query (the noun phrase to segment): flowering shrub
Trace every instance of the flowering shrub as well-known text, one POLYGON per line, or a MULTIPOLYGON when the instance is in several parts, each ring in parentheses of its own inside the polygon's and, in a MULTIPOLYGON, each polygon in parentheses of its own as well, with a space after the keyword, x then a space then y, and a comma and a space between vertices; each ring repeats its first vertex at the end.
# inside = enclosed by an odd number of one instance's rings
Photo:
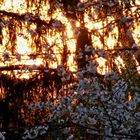
MULTIPOLYGON (((77 131, 72 129, 71 127, 80 127, 80 129, 84 129, 84 133, 86 134, 101 136, 105 139, 122 137, 127 139, 130 138, 140 138, 140 119, 139 121, 140 113, 139 107, 140 101, 140 97, 139 93, 140 89, 132 84, 131 80, 125 79, 121 75, 117 74, 113 71, 108 73, 104 76, 104 84, 99 77, 94 74, 90 72, 91 68, 96 69, 91 64, 89 72, 89 66, 87 69, 77 72, 78 83, 72 85, 69 89, 73 93, 72 95, 62 96, 58 98, 56 102, 49 101, 47 102, 42 102, 35 104, 29 105, 29 109, 39 109, 44 108, 49 109, 49 113, 46 116, 47 130, 44 125, 44 132, 48 133, 48 132, 58 128, 62 129, 61 133, 65 132, 65 136, 69 139, 74 139, 77 135, 77 131), (129 90, 133 87, 133 90, 129 90), (107 84, 108 81, 110 85, 107 84)), ((31 132, 32 134, 32 129, 28 131, 27 130, 23 133, 27 135, 21 138, 26 139, 31 132)), ((39 131, 38 128, 34 130, 34 137, 38 137, 40 129, 39 131)), ((61 137, 60 133, 56 135, 59 139, 61 137)), ((66 71, 62 67, 61 70, 66 71)), ((61 88, 61 93, 63 90, 61 88)))

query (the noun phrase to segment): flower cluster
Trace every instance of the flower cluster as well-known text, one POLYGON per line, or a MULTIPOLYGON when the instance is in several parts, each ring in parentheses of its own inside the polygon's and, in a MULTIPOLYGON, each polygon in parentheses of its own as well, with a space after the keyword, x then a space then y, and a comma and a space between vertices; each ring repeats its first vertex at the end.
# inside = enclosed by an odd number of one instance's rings
MULTIPOLYGON (((86 127, 86 133, 95 134, 101 134, 106 137, 109 136, 116 136, 116 134, 124 134, 125 136, 140 137, 139 129, 140 131, 140 122, 139 118, 140 114, 140 110, 138 108, 140 101, 140 97, 137 90, 135 93, 134 91, 130 101, 128 97, 130 83, 126 80, 121 77, 122 76, 117 74, 113 71, 108 73, 104 76, 104 80, 111 81, 111 88, 107 87, 106 83, 102 83, 99 77, 94 75, 85 77, 85 73, 94 71, 94 65, 89 63, 85 70, 78 71, 76 75, 79 82, 75 84, 71 85, 70 90, 73 90, 73 94, 70 96, 63 96, 58 99, 57 103, 49 101, 45 103, 43 102, 28 106, 31 109, 39 109, 43 107, 49 108, 49 113, 46 119, 48 123, 56 124, 61 126, 70 122, 74 124, 86 127)), ((59 75, 64 76, 65 70, 63 67, 58 67, 59 75)), ((71 139, 69 135, 67 139, 71 139)), ((75 136, 72 134, 73 138, 75 136)))
POLYGON ((0 140, 6 140, 4 136, 5 133, 4 132, 0 132, 0 140))
POLYGON ((34 139, 38 137, 39 135, 43 135, 44 134, 48 131, 49 127, 46 125, 42 126, 37 126, 29 130, 26 130, 22 136, 22 138, 23 140, 30 139, 34 139))

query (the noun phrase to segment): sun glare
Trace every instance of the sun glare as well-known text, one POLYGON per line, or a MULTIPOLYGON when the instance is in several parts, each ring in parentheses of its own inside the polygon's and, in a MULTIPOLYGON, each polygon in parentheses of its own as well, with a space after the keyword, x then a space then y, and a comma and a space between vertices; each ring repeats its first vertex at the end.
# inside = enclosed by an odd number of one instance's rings
MULTIPOLYGON (((62 56, 64 45, 66 45, 68 51, 67 62, 68 69, 72 71, 76 71, 77 67, 75 59, 76 45, 76 37, 75 32, 72 28, 79 28, 80 26, 80 22, 75 20, 75 27, 74 26, 72 20, 69 20, 61 9, 57 7, 51 15, 51 18, 48 14, 49 7, 50 9, 49 0, 46 5, 43 1, 41 6, 39 15, 41 19, 47 22, 52 18, 57 21, 53 24, 54 28, 52 30, 47 28, 47 33, 42 35, 41 37, 46 39, 47 45, 48 48, 42 48, 47 53, 48 53, 47 57, 49 58, 49 66, 53 68, 57 68, 57 67, 62 61, 62 56), (61 25, 60 23, 64 24, 63 31, 61 31, 61 28, 57 28, 61 25), (52 47, 51 54, 47 51, 50 45, 52 47)), ((92 42, 95 49, 113 49, 117 46, 118 40, 118 29, 116 25, 112 26, 108 23, 112 23, 116 20, 111 16, 107 16, 105 19, 101 20, 98 19, 98 13, 96 7, 91 7, 86 10, 84 14, 84 19, 85 25, 88 30, 91 34, 92 42), (100 36, 104 36, 103 38, 100 36)), ((16 40, 16 52, 18 55, 14 60, 8 61, 5 64, 1 61, 0 65, 13 65, 11 64, 18 65, 34 65, 39 66, 44 64, 43 58, 37 57, 35 59, 31 59, 28 55, 36 52, 36 48, 32 45, 37 35, 36 29, 36 25, 32 23, 28 29, 27 26, 28 22, 22 22, 22 29, 16 26, 16 34, 18 34, 16 40)), ((25 0, 4 0, 0 4, 1 10, 5 10, 11 12, 22 14, 27 12, 27 5, 25 0)), ((97 69, 99 73, 104 74, 108 71, 107 60, 101 57, 95 59, 99 65, 97 69)), ((140 26, 139 22, 134 21, 135 26, 130 29, 135 40, 136 44, 140 44, 140 39, 139 41, 140 33, 140 26)), ((4 27, 2 32, 4 37, 3 41, 3 45, 0 44, 0 52, 1 54, 5 52, 4 47, 9 40, 8 31, 8 26, 4 27)), ((125 67, 125 65, 122 58, 120 56, 115 59, 115 62, 118 66, 119 71, 121 72, 121 67, 125 67)), ((28 12, 35 14, 35 5, 28 9, 28 12)), ((30 77, 29 73, 23 72, 21 78, 28 78, 30 77)), ((136 4, 139 5, 140 1, 136 0, 136 4)), ((82 3, 87 2, 87 0, 81 0, 82 3)), ((130 10, 135 11, 135 7, 130 10)), ((9 18, 4 17, 5 21, 9 18)), ((138 62, 136 60, 136 64, 139 65, 138 62)))
POLYGON ((119 55, 117 58, 116 56, 115 62, 118 67, 120 73, 121 73, 121 69, 125 67, 125 64, 123 60, 119 55))
POLYGON ((21 14, 22 13, 24 13, 27 7, 26 8, 25 0, 6 0, 2 3, 1 8, 1 10, 6 10, 12 12, 17 13, 17 12, 21 14))
POLYGON ((24 54, 31 53, 32 52, 31 48, 28 47, 28 43, 27 40, 22 37, 19 37, 18 35, 17 40, 17 51, 18 53, 23 55, 24 54))
POLYGON ((101 57, 97 58, 96 60, 98 64, 97 70, 98 72, 99 73, 103 75, 106 75, 104 74, 108 73, 108 66, 105 64, 107 64, 107 60, 101 57))

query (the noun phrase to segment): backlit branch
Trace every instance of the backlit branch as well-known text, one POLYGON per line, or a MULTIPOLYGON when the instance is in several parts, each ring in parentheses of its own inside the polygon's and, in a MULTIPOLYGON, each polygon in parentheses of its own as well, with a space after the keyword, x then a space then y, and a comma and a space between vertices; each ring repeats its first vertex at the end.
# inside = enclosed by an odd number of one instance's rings
POLYGON ((30 13, 26 13, 22 14, 21 15, 16 13, 4 11, 5 10, 0 10, 0 15, 2 16, 6 16, 14 18, 20 21, 25 21, 34 23, 47 26, 49 29, 51 27, 53 22, 55 21, 52 19, 48 22, 44 20, 41 20, 39 16, 34 15, 30 13), (26 19, 27 18, 29 19, 26 19))

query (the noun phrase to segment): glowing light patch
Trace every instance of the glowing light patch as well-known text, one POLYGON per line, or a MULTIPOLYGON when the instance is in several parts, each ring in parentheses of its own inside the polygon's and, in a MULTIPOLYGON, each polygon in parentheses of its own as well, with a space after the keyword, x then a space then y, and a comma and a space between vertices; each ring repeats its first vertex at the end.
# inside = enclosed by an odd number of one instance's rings
POLYGON ((125 66, 125 64, 123 60, 120 56, 119 56, 115 58, 115 62, 118 67, 119 72, 121 73, 121 68, 124 68, 125 66))
MULTIPOLYGON (((52 14, 52 19, 59 21, 61 21, 64 25, 66 30, 64 31, 64 35, 66 39, 63 41, 62 37, 63 35, 61 31, 60 32, 54 29, 55 30, 49 30, 47 33, 44 37, 50 46, 55 44, 57 46, 53 46, 52 50, 55 55, 56 53, 56 61, 51 61, 50 59, 49 66, 57 69, 57 65, 61 63, 61 57, 63 47, 63 43, 66 43, 68 51, 71 53, 69 54, 68 55, 68 62, 67 62, 69 70, 73 71, 77 70, 77 68, 75 60, 74 61, 75 56, 76 46, 76 42, 73 29, 73 26, 69 19, 65 16, 65 14, 60 8, 56 8, 52 14)), ((109 16, 105 19, 101 20, 97 20, 98 18, 98 13, 96 8, 92 7, 88 9, 90 11, 86 10, 84 15, 84 19, 85 25, 89 32, 93 30, 92 38, 93 46, 97 49, 102 49, 106 47, 107 45, 107 49, 114 49, 114 46, 116 46, 118 39, 118 29, 119 28, 115 27, 109 31, 107 35, 105 35, 104 34, 106 30, 107 29, 104 29, 108 23, 116 19, 113 19, 115 18, 109 16), (100 35, 104 35, 104 39, 104 45, 100 37, 100 35)), ((42 60, 45 58, 37 58, 33 60, 28 57, 27 58, 27 54, 34 53, 35 49, 33 48, 32 50, 31 45, 33 40, 32 37, 34 37, 34 32, 37 37, 37 33, 35 33, 36 25, 34 24, 30 26, 30 30, 29 28, 27 32, 27 26, 24 22, 22 25, 22 34, 25 36, 17 36, 17 43, 16 50, 21 56, 22 54, 21 61, 13 60, 10 62, 6 62, 5 64, 1 62, 0 65, 24 64, 27 65, 43 65, 44 61, 42 60), (24 38, 28 35, 28 39, 24 38)), ((25 0, 2 0, 4 1, 0 3, 1 10, 11 11, 12 12, 20 14, 22 13, 26 13, 27 12, 27 6, 25 0)), ((50 8, 49 2, 45 5, 43 1, 42 3, 39 15, 42 20, 49 21, 51 17, 49 17, 47 13, 49 8, 50 8)), ((99 65, 97 68, 99 73, 104 74, 108 71, 108 67, 106 65, 107 60, 101 57, 96 59, 99 65)), ((135 29, 132 29, 132 33, 133 37, 137 44, 140 44, 140 39, 139 41, 140 33, 140 25, 139 23, 135 23, 135 29)), ((8 33, 8 29, 7 28, 3 28, 3 37, 4 35, 3 45, 0 46, 0 52, 2 53, 5 51, 3 46, 5 46, 9 39, 8 33)), ((120 70, 121 72, 121 67, 125 67, 125 65, 121 57, 116 57, 115 62, 120 70)), ((30 74, 25 72, 27 71, 22 71, 22 76, 19 77, 22 78, 29 78, 30 74)), ((29 9, 28 8, 28 12, 35 14, 35 5, 32 5, 34 6, 29 9)), ((76 21, 76 27, 80 27, 80 22, 76 21)), ((136 0, 135 3, 140 6, 140 1, 136 0)), ((81 0, 81 2, 87 2, 87 0, 81 0)), ((21 31, 20 28, 17 27, 17 31, 21 31)), ((132 11, 133 13, 136 8, 133 8, 132 11)), ((139 71, 140 67, 139 65, 137 69, 139 71)), ((122 0, 119 0, 120 4, 121 4, 122 0)))
POLYGON ((135 3, 138 5, 140 5, 140 0, 135 0, 135 3))
POLYGON ((74 54, 69 56, 68 57, 68 66, 70 71, 77 71, 77 67, 75 62, 74 59, 75 55, 74 54))
POLYGON ((31 48, 28 47, 28 43, 27 40, 22 37, 17 36, 17 51, 19 54, 23 54, 30 53, 32 52, 31 48))
POLYGON ((1 10, 11 11, 17 13, 17 12, 20 13, 20 14, 25 12, 25 10, 27 7, 25 3, 25 0, 6 0, 2 3, 1 8, 1 10))
POLYGON ((103 75, 106 75, 104 74, 108 73, 108 68, 106 64, 107 60, 101 57, 100 57, 96 59, 96 61, 98 64, 97 70, 98 72, 99 73, 103 75))

